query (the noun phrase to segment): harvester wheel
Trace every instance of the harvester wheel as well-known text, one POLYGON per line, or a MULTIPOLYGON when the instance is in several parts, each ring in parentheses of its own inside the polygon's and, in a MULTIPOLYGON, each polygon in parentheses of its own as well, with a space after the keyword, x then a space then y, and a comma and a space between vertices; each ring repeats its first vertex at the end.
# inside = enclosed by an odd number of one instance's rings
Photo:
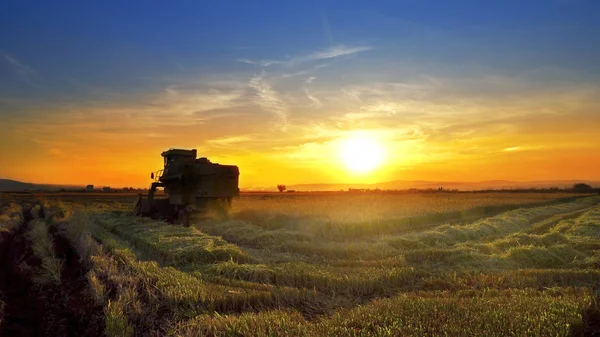
POLYGON ((189 227, 190 225, 190 214, 188 210, 184 208, 183 208, 179 210, 179 214, 178 215, 180 224, 185 227, 189 227))
POLYGON ((232 206, 232 198, 226 198, 222 200, 223 206, 223 215, 224 219, 229 219, 232 206))
POLYGON ((221 198, 215 200, 213 205, 213 209, 216 213, 217 217, 221 220, 228 220, 229 218, 229 214, 231 207, 231 198, 221 198))
POLYGON ((134 207, 133 213, 137 216, 141 215, 141 207, 142 199, 140 198, 139 197, 134 207))

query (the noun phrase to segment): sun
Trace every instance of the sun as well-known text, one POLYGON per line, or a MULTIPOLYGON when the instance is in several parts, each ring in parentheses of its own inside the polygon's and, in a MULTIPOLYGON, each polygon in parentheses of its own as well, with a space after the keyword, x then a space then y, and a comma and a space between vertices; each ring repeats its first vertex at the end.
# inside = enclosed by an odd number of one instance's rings
POLYGON ((382 165, 385 158, 385 154, 384 147, 375 139, 366 135, 355 135, 342 141, 341 140, 339 151, 340 158, 347 169, 352 172, 357 173, 367 173, 376 169, 382 165))

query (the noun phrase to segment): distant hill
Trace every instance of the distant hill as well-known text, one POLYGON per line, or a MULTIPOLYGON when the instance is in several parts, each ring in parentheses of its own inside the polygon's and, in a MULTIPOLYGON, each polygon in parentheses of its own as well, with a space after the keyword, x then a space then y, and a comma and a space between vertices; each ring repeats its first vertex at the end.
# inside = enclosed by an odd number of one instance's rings
POLYGON ((31 183, 27 182, 23 182, 7 179, 0 179, 0 191, 5 192, 16 192, 30 190, 28 191, 37 190, 56 190, 65 189, 80 188, 83 186, 71 185, 65 185, 43 184, 31 183))
MULTIPOLYGON (((413 188, 418 189, 436 189, 440 187, 449 190, 454 189, 463 191, 495 189, 517 189, 540 188, 549 188, 553 187, 564 188, 568 188, 577 183, 585 183, 595 187, 600 188, 600 181, 578 180, 532 181, 516 181, 494 180, 475 182, 430 181, 409 181, 397 180, 393 181, 370 184, 295 184, 286 186, 288 190, 307 191, 331 191, 348 190, 349 188, 362 189, 404 190, 413 188)), ((276 186, 275 187, 250 189, 249 190, 277 191, 276 186)))

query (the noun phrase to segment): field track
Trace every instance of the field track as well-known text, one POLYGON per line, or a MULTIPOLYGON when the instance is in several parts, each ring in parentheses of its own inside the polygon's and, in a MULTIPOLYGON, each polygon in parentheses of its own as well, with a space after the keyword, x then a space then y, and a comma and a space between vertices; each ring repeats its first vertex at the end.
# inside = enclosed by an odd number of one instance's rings
POLYGON ((87 281, 85 277, 85 268, 81 265, 78 255, 71 247, 67 239, 57 231, 56 227, 50 227, 50 235, 54 242, 54 247, 57 258, 64 261, 60 275, 60 284, 38 284, 33 281, 35 270, 41 267, 42 261, 32 251, 31 243, 26 235, 34 218, 44 222, 44 210, 39 204, 37 210, 32 208, 33 204, 23 204, 22 213, 22 222, 16 231, 1 232, 0 241, 0 268, 3 272, 0 278, 0 293, 4 302, 3 323, 0 327, 0 336, 16 335, 27 336, 52 335, 73 335, 83 333, 88 336, 103 336, 103 318, 102 307, 95 307, 93 302, 87 294, 87 281))
POLYGON ((4 272, 0 278, 0 335, 172 336, 258 336, 269 335, 304 336, 396 336, 449 335, 594 336, 600 329, 600 312, 597 301, 600 288, 600 197, 591 195, 543 194, 478 194, 461 194, 378 196, 320 194, 299 196, 273 194, 244 196, 237 201, 230 219, 198 218, 190 229, 131 215, 132 195, 5 195, 0 201, 0 267, 4 272))

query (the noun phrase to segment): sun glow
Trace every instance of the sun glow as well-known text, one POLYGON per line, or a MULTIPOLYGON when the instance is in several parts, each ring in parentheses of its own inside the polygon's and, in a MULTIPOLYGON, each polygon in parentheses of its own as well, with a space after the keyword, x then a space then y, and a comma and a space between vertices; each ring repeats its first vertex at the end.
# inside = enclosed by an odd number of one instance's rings
POLYGON ((348 170, 355 173, 368 173, 378 168, 383 162, 385 158, 384 148, 377 140, 367 135, 355 135, 340 142, 339 154, 340 158, 348 170))

